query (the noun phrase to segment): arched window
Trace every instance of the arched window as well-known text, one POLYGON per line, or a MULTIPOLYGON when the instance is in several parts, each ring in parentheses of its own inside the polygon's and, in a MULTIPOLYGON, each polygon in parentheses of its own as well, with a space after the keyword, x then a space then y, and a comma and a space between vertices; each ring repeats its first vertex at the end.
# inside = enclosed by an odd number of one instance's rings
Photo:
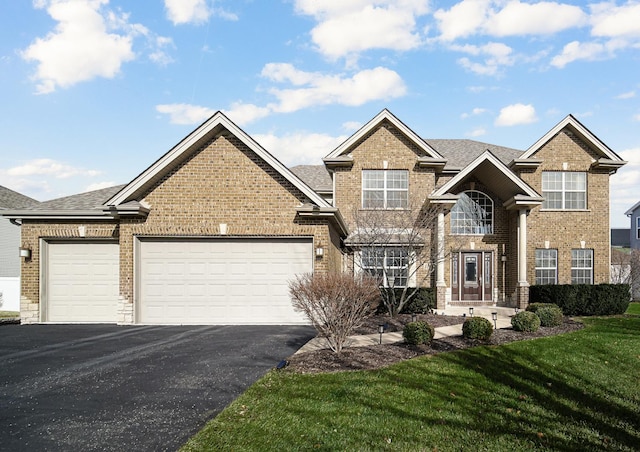
POLYGON ((493 233, 493 202, 488 196, 481 192, 472 190, 461 193, 459 199, 452 209, 450 217, 451 221, 451 233, 461 235, 481 235, 493 233))

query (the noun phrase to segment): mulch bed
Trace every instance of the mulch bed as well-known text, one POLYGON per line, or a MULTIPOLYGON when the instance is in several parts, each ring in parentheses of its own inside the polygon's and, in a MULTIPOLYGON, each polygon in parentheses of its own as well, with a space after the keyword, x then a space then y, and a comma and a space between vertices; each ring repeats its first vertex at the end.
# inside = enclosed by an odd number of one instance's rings
MULTIPOLYGON (((384 367, 405 360, 424 355, 430 355, 482 345, 499 345, 516 341, 556 335, 578 330, 584 328, 583 324, 565 317, 563 324, 556 327, 542 327, 535 333, 517 332, 510 328, 496 330, 488 341, 468 340, 460 336, 456 336, 433 340, 430 346, 410 346, 404 343, 345 348, 339 355, 329 350, 321 350, 293 355, 289 359, 288 370, 299 373, 322 373, 372 369, 384 367)), ((386 331, 402 331, 405 324, 411 321, 411 317, 407 315, 401 315, 394 319, 384 316, 375 316, 371 318, 361 327, 356 330, 355 334, 370 334, 377 333, 379 324, 386 324, 386 331)), ((418 316, 418 320, 426 321, 435 327, 454 325, 464 323, 464 318, 457 316, 449 316, 428 314, 418 316)))

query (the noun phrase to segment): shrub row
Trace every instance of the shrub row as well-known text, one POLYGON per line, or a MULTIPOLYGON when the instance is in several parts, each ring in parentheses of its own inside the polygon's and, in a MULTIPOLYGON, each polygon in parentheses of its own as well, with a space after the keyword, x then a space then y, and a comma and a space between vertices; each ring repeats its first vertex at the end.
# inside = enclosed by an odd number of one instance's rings
POLYGON ((530 302, 535 303, 551 303, 559 306, 564 315, 591 316, 623 314, 627 310, 630 300, 630 290, 627 284, 599 284, 597 285, 535 285, 530 287, 530 302))

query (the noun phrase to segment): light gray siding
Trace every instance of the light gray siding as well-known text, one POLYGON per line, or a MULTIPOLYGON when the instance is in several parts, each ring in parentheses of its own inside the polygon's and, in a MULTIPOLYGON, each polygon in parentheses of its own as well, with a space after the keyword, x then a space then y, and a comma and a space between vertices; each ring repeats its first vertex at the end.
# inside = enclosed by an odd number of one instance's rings
POLYGON ((0 218, 0 277, 20 277, 20 264, 19 251, 18 251, 20 244, 20 228, 9 221, 8 219, 0 218))
POLYGON ((640 206, 631 213, 630 218, 631 222, 630 226, 630 247, 633 249, 640 249, 640 206))

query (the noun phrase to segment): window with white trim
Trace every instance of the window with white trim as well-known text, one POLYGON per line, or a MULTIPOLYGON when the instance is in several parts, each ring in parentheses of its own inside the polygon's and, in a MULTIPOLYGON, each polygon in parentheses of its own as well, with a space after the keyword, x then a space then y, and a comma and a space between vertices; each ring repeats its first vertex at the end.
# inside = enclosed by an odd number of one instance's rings
POLYGON ((480 191, 470 190, 460 194, 458 200, 452 209, 450 215, 451 233, 459 235, 481 235, 493 233, 493 202, 490 197, 480 191))
POLYGON ((381 208, 384 209, 406 209, 408 206, 408 170, 362 170, 362 208, 367 209, 381 208))
POLYGON ((553 284, 557 283, 557 249, 535 249, 535 281, 536 285, 553 284))
POLYGON ((407 250, 399 247, 373 247, 369 248, 363 248, 361 254, 361 267, 363 271, 373 276, 379 280, 381 285, 385 287, 406 287, 408 282, 409 258, 407 250))
POLYGON ((542 194, 545 199, 542 205, 542 209, 559 210, 583 210, 587 208, 587 176, 585 172, 572 172, 542 171, 542 194))
POLYGON ((571 276, 572 284, 593 284, 593 249, 572 249, 571 253, 572 257, 571 266, 571 276))
POLYGON ((640 239, 640 216, 638 217, 636 217, 636 237, 639 241, 640 239))

